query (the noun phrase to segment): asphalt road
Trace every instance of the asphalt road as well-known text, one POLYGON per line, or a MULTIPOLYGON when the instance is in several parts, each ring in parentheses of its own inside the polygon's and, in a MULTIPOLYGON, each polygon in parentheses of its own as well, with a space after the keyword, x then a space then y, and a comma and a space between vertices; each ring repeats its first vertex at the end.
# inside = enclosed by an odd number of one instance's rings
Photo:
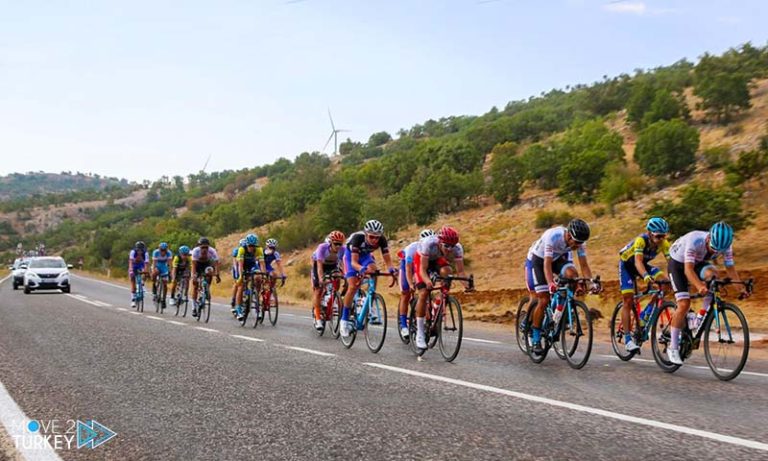
POLYGON ((233 320, 226 306, 216 304, 209 324, 174 317, 172 311, 157 316, 148 302, 142 315, 131 311, 126 288, 75 276, 72 295, 14 292, 9 281, 0 284, 0 382, 26 416, 37 421, 96 420, 118 434, 97 448, 55 450, 62 459, 182 459, 186 460, 281 459, 454 459, 655 459, 660 455, 677 459, 768 459, 768 362, 751 358, 746 373, 729 383, 718 382, 699 357, 673 375, 660 372, 646 350, 639 361, 624 363, 612 358, 608 345, 598 344, 586 368, 575 371, 553 355, 540 365, 534 364, 515 347, 512 331, 467 323, 462 351, 454 363, 445 363, 435 349, 418 362, 390 326, 386 345, 378 355, 370 353, 361 337, 349 351, 330 337, 319 338, 312 332, 308 308, 282 307, 277 327, 242 328, 233 320))

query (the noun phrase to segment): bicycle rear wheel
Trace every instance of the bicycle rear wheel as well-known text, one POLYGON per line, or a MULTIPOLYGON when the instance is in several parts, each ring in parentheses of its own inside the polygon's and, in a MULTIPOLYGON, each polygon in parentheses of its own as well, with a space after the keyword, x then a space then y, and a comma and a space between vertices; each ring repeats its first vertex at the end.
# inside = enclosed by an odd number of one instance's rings
POLYGON ((376 353, 380 351, 385 341, 387 329, 387 317, 386 304, 383 297, 377 293, 371 299, 371 303, 364 322, 364 333, 367 346, 371 352, 376 353))
POLYGON ((205 293, 206 294, 205 301, 205 323, 208 323, 210 318, 211 312, 211 298, 210 293, 207 289, 205 293))
MULTIPOLYGON (((419 357, 423 355, 426 351, 426 349, 421 349, 416 346, 417 327, 416 316, 416 300, 414 299, 411 303, 409 317, 409 321, 408 325, 409 329, 409 336, 410 346, 413 352, 419 357)), ((424 327, 428 332, 429 328, 429 323, 424 327)))
POLYGON ((252 300, 252 296, 249 292, 243 300, 244 302, 242 307, 243 309, 243 315, 239 322, 243 328, 246 326, 247 320, 251 310, 252 300))
POLYGON ((573 301, 564 313, 561 322, 561 329, 560 342, 564 351, 566 360, 572 369, 581 369, 588 362, 591 352, 593 341, 593 327, 588 307, 582 301, 573 301))
POLYGON ((269 316, 269 320, 272 326, 276 325, 278 319, 279 309, 279 303, 278 298, 277 291, 273 289, 270 296, 269 316))
POLYGON ((167 287, 167 281, 165 278, 161 278, 160 292, 159 295, 160 313, 163 314, 166 307, 167 287))
POLYGON ((548 331, 542 329, 541 335, 542 347, 542 352, 539 354, 534 353, 533 348, 533 338, 532 340, 533 333, 532 320, 534 309, 531 309, 527 315, 527 325, 525 333, 525 339, 526 353, 529 357, 531 361, 538 364, 544 361, 547 355, 551 345, 546 337, 548 331))
MULTIPOLYGON (((515 334, 517 345, 522 352, 527 353, 527 350, 525 342, 525 330, 527 325, 529 304, 530 304, 530 297, 526 296, 521 299, 519 303, 515 321, 515 334)), ((535 299, 531 307, 531 311, 537 304, 539 299, 535 299)))
POLYGON ((334 301, 331 312, 330 319, 326 319, 326 322, 330 322, 330 324, 325 326, 329 327, 333 337, 336 339, 338 339, 340 335, 340 317, 342 310, 342 300, 338 292, 334 296, 334 301))
POLYGON ((463 337, 463 320, 461 306, 459 302, 452 296, 447 296, 443 312, 438 315, 437 325, 439 350, 444 359, 448 362, 452 362, 457 356, 460 350, 463 337))
POLYGON ((350 312, 350 318, 349 322, 351 331, 349 336, 340 335, 341 343, 347 348, 351 348, 355 341, 357 334, 357 330, 356 326, 357 320, 356 321, 357 316, 356 309, 352 308, 350 312))
POLYGON ((672 302, 668 301, 663 303, 656 316, 653 320, 651 331, 651 343, 654 359, 659 367, 665 372, 671 373, 677 370, 680 366, 672 363, 667 358, 667 352, 671 339, 671 321, 677 306, 672 302))
MULTIPOLYGON (((401 341, 405 344, 409 344, 410 342, 410 334, 406 336, 403 336, 401 330, 399 322, 399 309, 398 311, 398 316, 397 329, 398 335, 401 341)), ((409 302, 409 313, 411 308, 415 306, 415 302, 416 302, 415 298, 412 296, 409 302)))
POLYGON ((703 342, 705 357, 710 368, 717 378, 723 381, 728 381, 733 379, 741 373, 747 361, 750 341, 748 324, 741 310, 733 304, 726 303, 718 307, 717 313, 709 316, 703 327, 703 342))
MULTIPOLYGON (((611 317, 610 324, 611 345, 613 350, 617 357, 624 361, 629 361, 635 356, 638 350, 627 352, 625 339, 626 333, 623 327, 622 317, 623 301, 620 301, 616 306, 611 317)), ((630 317, 630 331, 634 331, 639 324, 636 310, 632 308, 632 314, 630 317)))

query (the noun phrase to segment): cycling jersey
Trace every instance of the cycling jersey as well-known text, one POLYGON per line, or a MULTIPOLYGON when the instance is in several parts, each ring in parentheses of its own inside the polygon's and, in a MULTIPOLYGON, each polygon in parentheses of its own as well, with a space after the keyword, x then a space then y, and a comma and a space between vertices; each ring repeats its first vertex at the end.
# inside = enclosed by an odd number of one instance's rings
POLYGON ((619 252, 621 261, 633 262, 635 255, 642 255, 644 263, 653 260, 660 252, 669 259, 671 243, 665 239, 660 242, 656 248, 651 248, 650 237, 648 233, 643 233, 625 246, 619 252))
POLYGON ((376 249, 380 249, 383 254, 389 254, 388 242, 382 234, 376 243, 370 244, 367 240, 364 232, 361 231, 351 234, 346 243, 347 249, 352 253, 358 253, 362 256, 373 253, 376 249))
POLYGON ((340 246, 337 253, 333 253, 331 250, 331 244, 324 242, 320 244, 312 254, 312 261, 316 261, 321 263, 325 266, 337 265, 341 260, 342 262, 346 249, 344 246, 340 246))
POLYGON ((704 261, 712 261, 717 260, 720 256, 724 256, 724 263, 726 267, 732 267, 734 263, 732 246, 722 252, 715 252, 711 251, 706 243, 707 231, 692 231, 679 238, 671 245, 670 254, 671 258, 680 263, 698 263, 704 261))
POLYGON ((152 254, 152 259, 157 266, 167 266, 169 262, 173 260, 173 254, 171 250, 166 250, 164 254, 160 249, 155 249, 152 254))
MULTIPOLYGON (((532 260, 532 256, 537 256, 541 258, 551 257, 554 261, 564 255, 568 255, 568 259, 572 259, 572 249, 566 243, 565 238, 566 228, 561 226, 549 229, 543 233, 541 237, 530 247, 527 258, 532 260)), ((583 243, 577 250, 577 256, 586 256, 586 243, 583 243)))
POLYGON ((131 260, 133 265, 143 265, 149 260, 149 256, 147 251, 142 252, 138 252, 134 249, 130 251, 129 258, 131 260))
POLYGON ((417 241, 410 244, 398 252, 398 256, 400 260, 399 277, 400 286, 401 290, 407 292, 411 290, 411 288, 407 278, 406 269, 406 264, 413 264, 415 255, 418 247, 418 241, 417 241))
POLYGON ((264 260, 263 248, 259 246, 256 246, 253 252, 249 252, 245 247, 239 247, 237 255, 237 262, 243 261, 243 271, 249 271, 255 267, 259 261, 264 260))
POLYGON ((272 268, 272 263, 281 261, 280 253, 275 250, 271 250, 267 249, 268 250, 264 250, 264 259, 267 272, 268 274, 274 271, 273 266, 272 268))
POLYGON ((191 260, 198 263, 206 264, 216 262, 220 259, 219 258, 215 248, 211 247, 208 248, 207 252, 203 252, 203 250, 199 247, 195 247, 192 251, 191 256, 191 260))
POLYGON ((172 267, 175 269, 185 269, 189 266, 190 260, 189 256, 188 258, 182 259, 180 255, 175 255, 173 258, 172 263, 172 267))
MULTIPOLYGON (((417 242, 417 254, 422 257, 426 257, 431 261, 432 261, 445 257, 440 249, 440 244, 438 236, 434 235, 433 236, 429 236, 422 239, 417 242)), ((453 260, 463 260, 463 248, 459 242, 449 251, 448 257, 452 257, 453 260)))

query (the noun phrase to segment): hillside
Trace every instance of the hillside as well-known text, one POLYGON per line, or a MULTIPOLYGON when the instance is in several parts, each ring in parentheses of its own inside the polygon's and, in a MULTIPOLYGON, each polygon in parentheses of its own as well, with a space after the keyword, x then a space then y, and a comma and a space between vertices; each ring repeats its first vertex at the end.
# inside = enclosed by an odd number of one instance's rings
POLYGON ((15 173, 0 177, 0 202, 35 195, 56 194, 86 190, 104 190, 111 186, 122 188, 130 187, 128 181, 124 179, 102 177, 98 175, 87 175, 78 172, 74 174, 67 172, 59 173, 31 172, 27 173, 15 173))

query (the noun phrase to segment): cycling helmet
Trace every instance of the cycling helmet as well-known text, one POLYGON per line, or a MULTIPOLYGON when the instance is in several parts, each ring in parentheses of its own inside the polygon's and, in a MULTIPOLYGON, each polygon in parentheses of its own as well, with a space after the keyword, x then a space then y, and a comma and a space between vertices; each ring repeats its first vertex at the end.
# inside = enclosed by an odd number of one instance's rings
POLYGON ((383 225, 380 221, 376 220, 370 220, 365 223, 364 232, 375 235, 382 235, 384 230, 383 225))
POLYGON ((246 239, 244 238, 239 241, 239 246, 241 247, 245 247, 246 245, 246 239))
POLYGON ((443 226, 439 231, 437 235, 440 242, 447 245, 456 245, 459 241, 459 235, 457 231, 453 228, 449 226, 443 226))
POLYGON ((179 253, 182 255, 187 255, 190 253, 190 249, 187 245, 183 245, 179 247, 179 253))
POLYGON ((272 238, 266 240, 266 246, 270 248, 276 248, 278 244, 278 242, 276 239, 272 238))
POLYGON ((142 241, 137 241, 135 244, 135 248, 141 250, 146 249, 146 244, 142 241))
POLYGON ((669 227, 668 222, 664 219, 660 217, 651 217, 647 223, 646 228, 650 233, 659 234, 669 234, 669 227))
POLYGON ((435 235, 432 229, 423 229, 419 234, 419 238, 421 239, 435 235))
POLYGON ((158 248, 161 250, 167 250, 168 248, 168 243, 164 242, 161 242, 158 248))
POLYGON ((247 235, 245 239, 246 243, 246 245, 251 246, 257 246, 259 241, 257 236, 256 235, 251 233, 247 235))
POLYGON ((567 226, 567 230, 573 239, 579 242, 585 242, 589 239, 590 235, 590 227, 584 220, 578 219, 572 219, 567 226))
POLYGON ((335 230, 331 232, 328 235, 327 239, 329 243, 343 243, 345 240, 345 235, 342 231, 335 230))
POLYGON ((202 246, 205 245, 210 246, 210 242, 208 238, 206 237, 200 237, 198 240, 197 244, 198 246, 202 246))
POLYGON ((710 241, 710 245, 716 252, 724 251, 731 247, 733 240, 733 231, 732 227, 723 221, 713 224, 709 231, 710 241))

